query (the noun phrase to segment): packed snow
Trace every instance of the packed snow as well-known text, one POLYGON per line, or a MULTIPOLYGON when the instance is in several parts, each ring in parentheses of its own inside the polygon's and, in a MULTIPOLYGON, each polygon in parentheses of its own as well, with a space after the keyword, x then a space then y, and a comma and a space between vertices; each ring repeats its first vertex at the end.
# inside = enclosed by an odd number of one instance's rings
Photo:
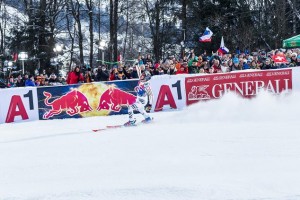
MULTIPOLYGON (((197 103, 181 111, 159 112, 150 114, 154 117, 153 123, 134 127, 107 130, 94 133, 92 129, 123 123, 128 120, 128 116, 124 115, 105 117, 97 117, 77 119, 53 120, 6 124, 0 124, 0 200, 100 200, 197 200, 201 199, 210 200, 279 200, 286 199, 291 200, 300 199, 300 125, 299 121, 300 111, 300 96, 296 93, 278 96, 263 93, 254 99, 242 99, 232 94, 226 95, 223 99, 197 103)), ((142 115, 136 115, 138 120, 142 119, 142 115)))

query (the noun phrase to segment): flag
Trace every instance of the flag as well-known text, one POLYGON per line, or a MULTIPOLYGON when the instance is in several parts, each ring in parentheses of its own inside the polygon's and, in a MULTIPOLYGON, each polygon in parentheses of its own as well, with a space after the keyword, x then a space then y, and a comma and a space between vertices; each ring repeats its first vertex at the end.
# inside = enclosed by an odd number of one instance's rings
POLYGON ((117 56, 117 60, 119 63, 123 63, 122 62, 123 59, 121 54, 119 54, 118 58, 117 56))
POLYGON ((229 53, 229 50, 226 46, 225 48, 224 41, 223 36, 222 36, 220 48, 219 47, 218 51, 221 55, 229 53))
POLYGON ((213 33, 207 26, 206 29, 202 36, 199 38, 199 42, 211 42, 211 38, 213 34, 213 33))
POLYGON ((12 58, 14 63, 15 62, 18 60, 18 54, 17 53, 13 53, 12 58))
POLYGON ((276 63, 288 63, 288 62, 285 56, 283 55, 275 55, 273 56, 272 57, 272 58, 275 64, 276 63))

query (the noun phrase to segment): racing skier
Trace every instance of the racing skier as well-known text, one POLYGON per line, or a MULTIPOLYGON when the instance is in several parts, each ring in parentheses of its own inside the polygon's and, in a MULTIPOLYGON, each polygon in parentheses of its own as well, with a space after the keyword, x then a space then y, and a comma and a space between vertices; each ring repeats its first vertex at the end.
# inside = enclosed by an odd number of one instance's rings
POLYGON ((151 75, 149 71, 143 70, 138 66, 137 65, 138 77, 139 75, 139 80, 138 85, 133 89, 136 91, 137 95, 136 101, 132 105, 128 105, 128 109, 129 121, 124 124, 124 126, 134 126, 136 122, 136 120, 133 116, 135 110, 140 112, 143 116, 144 118, 143 123, 147 123, 151 122, 152 119, 148 113, 151 110, 153 98, 152 90, 151 89, 149 80, 151 79, 151 75))

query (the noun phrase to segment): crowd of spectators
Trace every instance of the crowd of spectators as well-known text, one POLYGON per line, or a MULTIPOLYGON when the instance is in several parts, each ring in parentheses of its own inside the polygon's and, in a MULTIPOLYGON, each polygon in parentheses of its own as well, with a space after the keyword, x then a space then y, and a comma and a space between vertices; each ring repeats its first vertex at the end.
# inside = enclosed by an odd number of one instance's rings
POLYGON ((16 77, 10 76, 8 83, 8 87, 39 86, 47 86, 94 82, 103 81, 108 81, 132 79, 138 78, 137 67, 150 72, 152 76, 157 75, 162 75, 166 74, 170 75, 185 74, 198 74, 221 73, 227 73, 239 70, 270 70, 275 69, 300 66, 300 49, 289 49, 287 50, 281 49, 268 52, 262 50, 255 52, 245 52, 239 53, 218 55, 217 53, 209 56, 205 53, 198 55, 197 56, 193 50, 182 58, 176 58, 175 56, 171 56, 162 61, 154 61, 150 55, 145 56, 139 56, 135 62, 127 63, 120 63, 117 65, 100 65, 94 68, 82 68, 78 66, 68 73, 66 77, 59 76, 53 73, 49 75, 43 73, 35 76, 26 74, 23 76, 19 75, 16 77), (275 63, 272 58, 276 55, 284 56, 287 62, 285 63, 275 63))

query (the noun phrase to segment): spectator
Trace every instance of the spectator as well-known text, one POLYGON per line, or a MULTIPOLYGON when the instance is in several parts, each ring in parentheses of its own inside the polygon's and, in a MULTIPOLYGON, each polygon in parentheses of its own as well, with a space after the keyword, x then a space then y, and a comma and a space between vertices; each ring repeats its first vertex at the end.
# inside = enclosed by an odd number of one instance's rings
POLYGON ((194 53, 190 54, 192 55, 192 57, 188 63, 188 70, 190 74, 198 73, 197 69, 198 63, 198 59, 195 55, 194 53))
POLYGON ((262 68, 263 70, 270 69, 276 69, 276 65, 275 67, 271 62, 270 58, 267 58, 265 61, 265 63, 262 68))
POLYGON ((56 85, 58 81, 56 76, 53 72, 50 76, 50 78, 48 80, 49 85, 56 85))
POLYGON ((211 73, 222 73, 221 64, 220 66, 220 61, 218 59, 214 59, 213 65, 211 67, 211 73))
POLYGON ((118 73, 117 66, 113 66, 113 67, 110 72, 109 79, 111 81, 115 80, 116 74, 118 73))
POLYGON ((250 65, 251 61, 249 60, 244 59, 243 62, 243 68, 242 66, 243 70, 247 70, 250 69, 250 65))
POLYGON ((16 87, 16 84, 13 76, 10 76, 8 83, 8 87, 13 88, 11 87, 16 87))
POLYGON ((230 71, 234 71, 241 70, 241 68, 239 64, 239 59, 237 58, 233 58, 232 62, 233 61, 232 67, 231 65, 230 67, 229 65, 230 71))
POLYGON ((188 74, 188 70, 187 63, 185 62, 181 65, 180 70, 178 70, 176 71, 176 75, 179 74, 188 74))
POLYGON ((69 73, 67 79, 67 84, 76 84, 82 82, 84 82, 84 78, 81 72, 80 73, 80 69, 79 66, 76 66, 74 70, 69 73))
POLYGON ((96 75, 97 82, 98 81, 108 81, 109 79, 109 72, 104 64, 102 67, 98 67, 97 77, 96 75))
POLYGON ((35 85, 38 86, 43 86, 43 84, 41 84, 41 80, 42 80, 41 76, 37 76, 35 81, 35 85))
POLYGON ((200 72, 200 68, 201 69, 205 66, 206 62, 206 60, 201 56, 199 56, 198 59, 197 67, 196 72, 199 73, 200 72))
POLYGON ((93 82, 91 68, 88 68, 85 74, 85 75, 84 79, 85 77, 84 81, 85 83, 89 83, 93 82))
POLYGON ((257 64, 256 60, 252 60, 250 64, 250 69, 260 69, 260 68, 257 64))
POLYGON ((180 59, 180 61, 176 61, 175 65, 176 71, 180 70, 181 66, 183 62, 183 59, 180 59))
POLYGON ((18 75, 16 83, 16 87, 24 87, 25 84, 23 80, 21 75, 18 75))
POLYGON ((24 87, 26 82, 29 78, 28 74, 25 74, 24 76, 24 80, 23 81, 24 85, 23 85, 24 87))
POLYGON ((115 74, 115 80, 125 80, 126 78, 124 71, 122 66, 120 66, 117 68, 117 72, 115 74))
POLYGON ((146 64, 152 67, 153 63, 153 61, 150 54, 148 54, 145 60, 144 64, 146 64))
POLYGON ((173 62, 170 66, 170 67, 167 72, 167 74, 172 75, 176 75, 176 69, 174 64, 173 62))
POLYGON ((161 66, 164 66, 162 65, 161 65, 155 69, 154 74, 155 75, 163 75, 164 73, 164 71, 161 66))
POLYGON ((206 62, 203 68, 200 69, 199 73, 204 73, 209 74, 210 72, 210 67, 208 62, 206 62))
POLYGON ((126 66, 124 66, 123 69, 123 73, 125 74, 125 78, 128 79, 132 79, 131 74, 130 67, 126 66))
POLYGON ((134 78, 132 79, 139 78, 138 75, 137 68, 137 64, 136 64, 131 68, 133 68, 131 73, 131 77, 134 78))
POLYGON ((297 64, 297 53, 294 52, 293 54, 292 52, 290 64, 293 64, 295 67, 297 64))
POLYGON ((34 77, 35 76, 31 75, 29 77, 25 82, 25 86, 36 86, 34 77))
POLYGON ((296 64, 296 66, 300 66, 300 53, 297 57, 296 64))
POLYGON ((223 60, 221 64, 221 69, 223 73, 230 72, 229 66, 228 65, 228 61, 227 60, 223 60))

